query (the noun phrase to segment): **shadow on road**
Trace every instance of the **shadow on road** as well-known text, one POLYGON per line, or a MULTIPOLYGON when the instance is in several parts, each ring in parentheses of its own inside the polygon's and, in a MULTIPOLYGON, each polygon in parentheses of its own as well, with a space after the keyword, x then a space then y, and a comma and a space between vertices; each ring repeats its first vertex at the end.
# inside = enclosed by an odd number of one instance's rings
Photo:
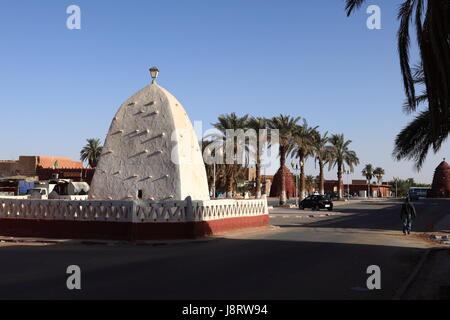
POLYGON ((215 242, 175 245, 162 247, 138 246, 129 244, 114 246, 97 245, 85 246, 81 245, 19 246, 0 247, 0 299, 197 299, 391 299, 422 255, 423 249, 388 246, 264 239, 250 240, 222 239, 215 242), (66 287, 66 268, 70 265, 79 265, 82 271, 82 291, 69 291, 66 287), (382 271, 382 290, 370 291, 366 288, 367 268, 371 265, 379 265, 382 271))
MULTIPOLYGON (((323 299, 390 299, 408 277, 424 251, 420 246, 398 246, 398 242, 382 245, 378 243, 361 244, 367 237, 356 232, 346 234, 346 228, 361 229, 362 234, 367 229, 400 231, 399 202, 380 206, 361 204, 339 209, 344 215, 316 222, 290 225, 300 230, 287 230, 239 239, 219 238, 214 241, 171 244, 157 246, 129 244, 105 245, 90 245, 72 244, 0 246, 0 299, 323 299), (79 265, 82 271, 82 291, 69 291, 66 286, 67 275, 66 270, 69 265, 79 265), (366 270, 369 265, 379 265, 382 273, 382 290, 368 291, 366 285, 367 275, 366 270), (338 233, 326 228, 343 228, 338 233), (305 233, 300 228, 316 228, 305 233), (331 232, 317 232, 323 230, 331 232)), ((422 200, 416 204, 419 216, 414 225, 414 231, 424 231, 448 212, 448 200, 422 200)))

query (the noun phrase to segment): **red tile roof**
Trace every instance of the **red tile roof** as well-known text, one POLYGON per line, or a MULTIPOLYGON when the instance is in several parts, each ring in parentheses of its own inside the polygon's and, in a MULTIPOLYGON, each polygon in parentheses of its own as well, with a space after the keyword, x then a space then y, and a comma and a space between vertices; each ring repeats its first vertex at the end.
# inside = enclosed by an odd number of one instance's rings
POLYGON ((55 162, 59 162, 56 168, 83 168, 83 163, 79 161, 74 161, 68 158, 54 157, 39 156, 38 159, 38 166, 42 167, 43 168, 53 168, 55 164, 55 162))

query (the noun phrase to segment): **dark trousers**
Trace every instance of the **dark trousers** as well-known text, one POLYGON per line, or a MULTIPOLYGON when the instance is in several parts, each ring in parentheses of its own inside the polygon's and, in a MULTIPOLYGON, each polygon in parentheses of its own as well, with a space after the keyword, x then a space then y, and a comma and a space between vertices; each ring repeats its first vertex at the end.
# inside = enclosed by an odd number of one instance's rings
POLYGON ((403 218, 403 232, 410 232, 412 227, 412 220, 410 216, 407 216, 403 218))

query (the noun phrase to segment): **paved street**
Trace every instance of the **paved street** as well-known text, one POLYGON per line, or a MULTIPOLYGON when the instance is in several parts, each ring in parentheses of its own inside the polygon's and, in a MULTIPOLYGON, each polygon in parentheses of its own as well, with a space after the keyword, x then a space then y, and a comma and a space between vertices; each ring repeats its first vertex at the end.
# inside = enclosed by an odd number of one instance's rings
MULTIPOLYGON (((288 217, 303 214, 307 215, 316 212, 287 209, 283 212, 272 212, 271 224, 276 227, 232 234, 207 240, 156 244, 152 245, 110 244, 51 243, 46 245, 37 243, 26 244, 0 243, 0 298, 6 299, 19 298, 102 298, 195 299, 392 299, 406 281, 425 252, 432 244, 416 235, 405 236, 401 233, 399 214, 400 203, 392 200, 351 203, 337 207, 335 211, 338 215, 326 217, 288 217), (82 290, 74 292, 66 289, 66 268, 70 265, 80 265, 82 272, 82 290), (370 291, 366 290, 366 267, 377 264, 381 268, 382 290, 370 291)), ((420 200, 416 205, 419 215, 413 231, 425 232, 446 215, 450 214, 450 200, 420 200)))

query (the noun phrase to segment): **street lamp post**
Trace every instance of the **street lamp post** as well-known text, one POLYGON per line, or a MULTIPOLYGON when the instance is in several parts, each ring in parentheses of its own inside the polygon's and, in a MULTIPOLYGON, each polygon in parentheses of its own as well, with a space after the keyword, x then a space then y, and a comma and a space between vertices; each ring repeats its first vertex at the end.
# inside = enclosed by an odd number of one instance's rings
MULTIPOLYGON (((297 170, 303 170, 302 173, 303 173, 303 177, 305 176, 304 169, 304 163, 302 160, 300 163, 300 169, 297 164, 297 170)), ((303 200, 305 197, 305 193, 304 189, 306 188, 304 180, 303 181, 303 190, 300 190, 301 194, 301 199, 303 200)), ((300 200, 300 193, 299 195, 299 202, 300 200)))
POLYGON ((398 195, 398 192, 397 185, 399 178, 400 177, 394 177, 395 185, 395 189, 396 187, 395 192, 395 196, 397 199, 398 195))
POLYGON ((152 79, 152 83, 156 83, 156 80, 159 74, 159 69, 157 67, 153 67, 149 69, 151 76, 153 80, 152 79))
POLYGON ((349 176, 350 172, 348 169, 346 173, 347 173, 347 200, 349 201, 350 194, 349 193, 350 189, 349 188, 349 176))

